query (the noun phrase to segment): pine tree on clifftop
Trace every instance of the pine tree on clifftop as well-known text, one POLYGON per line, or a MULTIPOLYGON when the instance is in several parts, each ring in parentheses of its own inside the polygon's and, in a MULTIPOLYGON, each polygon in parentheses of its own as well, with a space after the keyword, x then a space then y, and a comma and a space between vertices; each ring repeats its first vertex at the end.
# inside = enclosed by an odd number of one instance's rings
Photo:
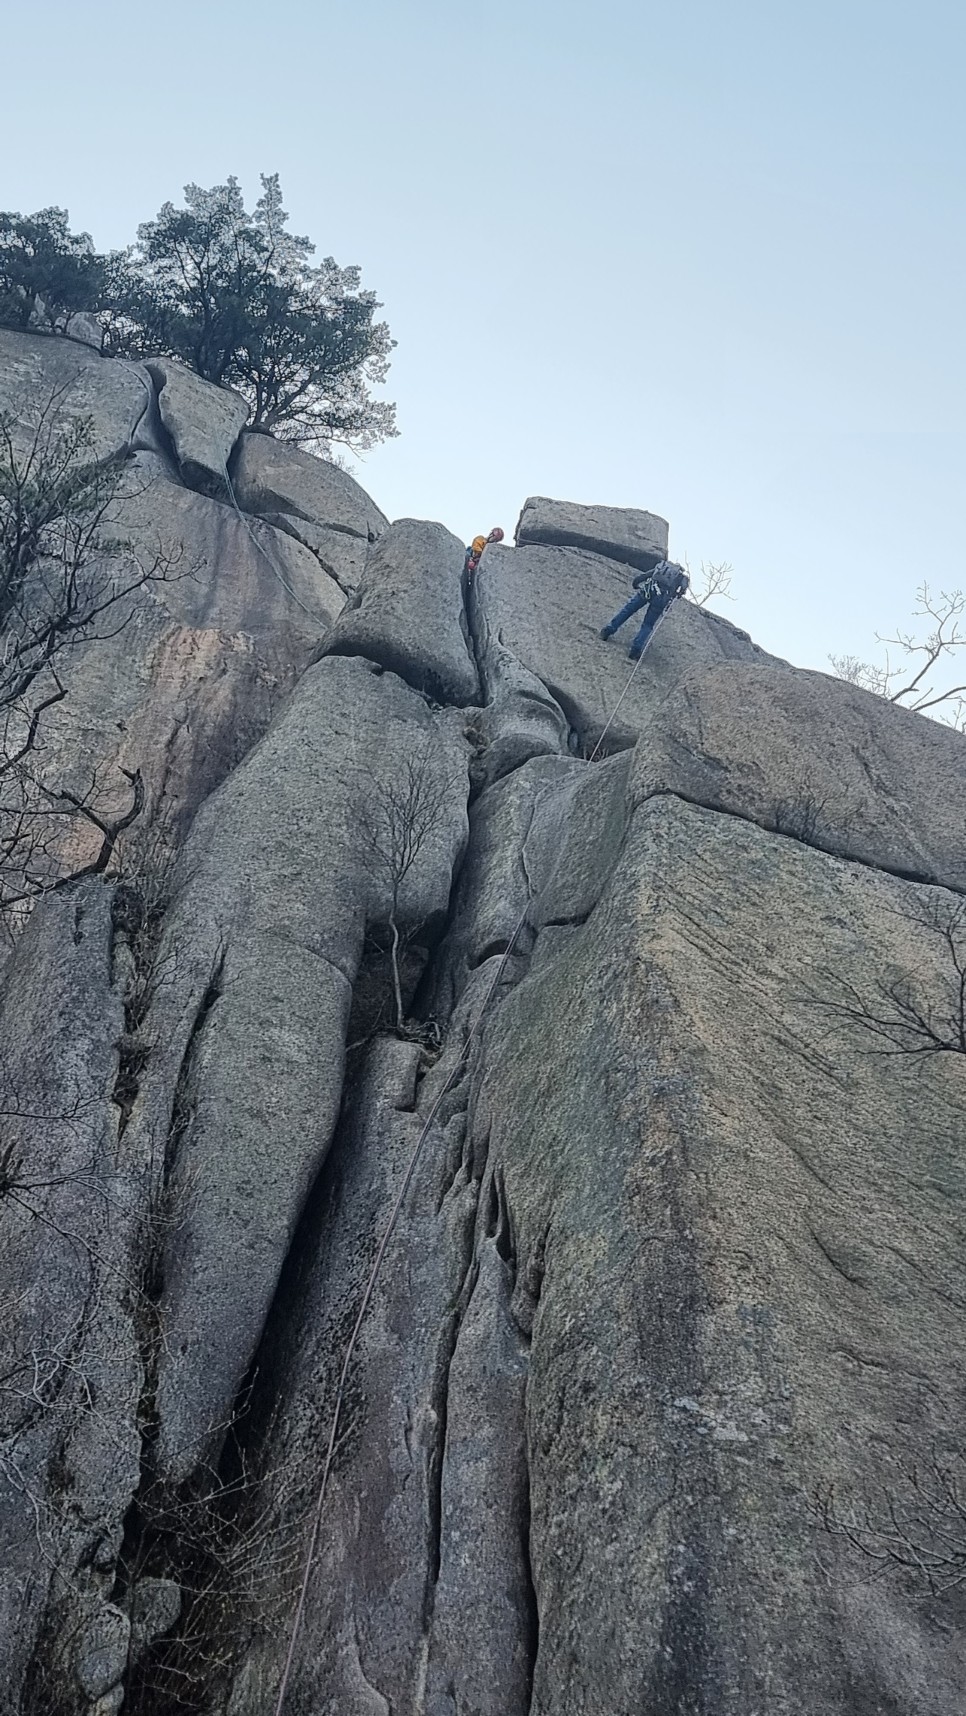
POLYGON ((249 214, 236 178, 210 189, 188 184, 183 208, 166 202, 155 219, 139 226, 136 245, 105 258, 94 252, 89 236, 69 233, 66 211, 51 209, 29 217, 0 213, 0 325, 63 332, 74 309, 98 310, 108 321, 107 351, 133 357, 175 355, 205 380, 234 388, 250 403, 253 427, 323 449, 335 442, 361 451, 396 433, 394 405, 373 398, 371 387, 385 380, 393 344, 387 325, 375 319, 380 306, 373 292, 361 287, 358 267, 339 267, 330 256, 313 266, 314 245, 289 231, 277 175, 262 176, 262 194, 249 214))
POLYGON ((364 449, 395 433, 393 405, 372 399, 369 384, 385 381, 392 342, 387 325, 374 319, 379 306, 373 292, 361 289, 359 268, 340 268, 331 257, 312 267, 313 244, 289 232, 277 175, 262 176, 262 195, 248 215, 236 178, 209 190, 188 184, 183 209, 166 202, 156 219, 139 227, 137 243, 115 267, 115 300, 119 317, 115 345, 133 355, 164 352, 178 357, 205 379, 233 387, 251 403, 253 425, 300 442, 337 442, 364 449))

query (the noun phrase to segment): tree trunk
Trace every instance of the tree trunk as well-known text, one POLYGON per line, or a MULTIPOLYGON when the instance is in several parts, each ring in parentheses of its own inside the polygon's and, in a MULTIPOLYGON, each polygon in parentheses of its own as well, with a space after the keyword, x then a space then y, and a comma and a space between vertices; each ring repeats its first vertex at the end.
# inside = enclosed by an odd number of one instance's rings
POLYGON ((404 1015, 398 957, 400 938, 394 915, 389 922, 392 933, 391 956, 393 980, 396 1010, 396 1026, 398 1030, 402 1030, 404 1019, 404 1015))

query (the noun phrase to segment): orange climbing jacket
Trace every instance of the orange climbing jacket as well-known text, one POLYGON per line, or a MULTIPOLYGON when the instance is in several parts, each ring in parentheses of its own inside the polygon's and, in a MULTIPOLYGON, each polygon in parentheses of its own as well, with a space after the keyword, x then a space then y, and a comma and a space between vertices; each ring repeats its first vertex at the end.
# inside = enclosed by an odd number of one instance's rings
POLYGON ((471 543, 466 549, 465 569, 470 575, 474 573, 485 548, 488 544, 498 542, 503 540, 504 533, 501 527, 494 527, 488 536, 478 535, 473 538, 471 543))

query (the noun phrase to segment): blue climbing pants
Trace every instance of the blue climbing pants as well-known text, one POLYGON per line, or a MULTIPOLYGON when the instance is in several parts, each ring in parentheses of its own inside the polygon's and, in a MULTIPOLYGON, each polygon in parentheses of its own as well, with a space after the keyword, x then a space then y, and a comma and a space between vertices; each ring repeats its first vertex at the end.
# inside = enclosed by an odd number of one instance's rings
POLYGON ((636 590, 629 600, 618 612, 604 629, 605 635, 610 636, 623 626, 626 621, 643 608, 647 610, 629 652, 632 657, 639 657, 649 638, 665 605, 659 596, 636 590))

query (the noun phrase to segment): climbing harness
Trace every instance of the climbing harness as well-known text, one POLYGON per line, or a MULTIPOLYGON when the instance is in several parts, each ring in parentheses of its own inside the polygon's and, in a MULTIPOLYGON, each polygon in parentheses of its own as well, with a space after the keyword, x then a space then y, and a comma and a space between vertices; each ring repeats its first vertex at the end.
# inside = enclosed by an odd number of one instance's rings
MULTIPOLYGON (((484 1020, 527 920, 534 897, 529 887, 527 901, 517 920, 470 1031, 419 1132, 372 1265, 344 1355, 334 1401, 330 1431, 295 1613, 273 1715, 282 1716, 303 1619, 341 1420, 348 1375, 386 1253, 427 1140, 444 1101, 465 1066, 473 1044, 481 1034, 484 1020)), ((595 761, 646 652, 646 646, 632 667, 624 688, 596 744, 589 761, 595 761)), ((542 793, 533 804, 535 813, 542 793)))

